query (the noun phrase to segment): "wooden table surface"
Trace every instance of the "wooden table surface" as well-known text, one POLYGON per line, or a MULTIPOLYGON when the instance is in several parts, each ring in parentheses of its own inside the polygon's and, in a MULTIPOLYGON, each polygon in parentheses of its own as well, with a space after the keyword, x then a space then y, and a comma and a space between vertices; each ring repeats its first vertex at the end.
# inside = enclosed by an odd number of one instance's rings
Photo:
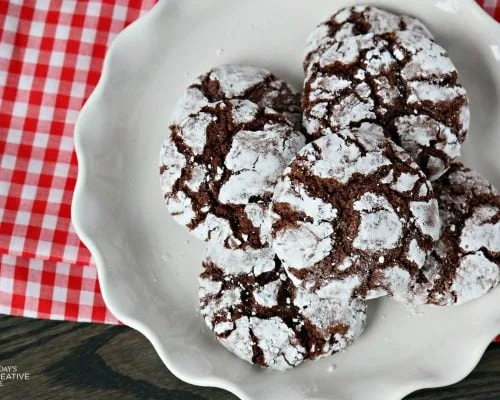
MULTIPOLYGON (((157 399, 180 400, 235 400, 236 397, 220 389, 197 387, 182 382, 176 378, 165 368, 149 343, 142 335, 127 327, 117 326, 46 321, 4 316, 0 316, 0 371, 7 366, 15 366, 19 374, 29 373, 29 381, 4 381, 0 389, 0 400, 19 399, 72 399, 157 399)), ((500 400, 500 344, 491 345, 474 372, 462 382, 443 389, 420 391, 409 396, 404 400, 500 400)))

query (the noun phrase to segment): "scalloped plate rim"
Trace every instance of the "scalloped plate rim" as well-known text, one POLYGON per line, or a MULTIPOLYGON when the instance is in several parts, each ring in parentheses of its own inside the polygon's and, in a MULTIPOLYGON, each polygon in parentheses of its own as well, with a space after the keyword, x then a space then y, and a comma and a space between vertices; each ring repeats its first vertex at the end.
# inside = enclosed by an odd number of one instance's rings
MULTIPOLYGON (((96 87, 82 108, 75 126, 75 150, 78 161, 78 174, 72 204, 72 222, 76 232, 82 241, 88 248, 95 260, 103 298, 107 306, 114 316, 127 325, 144 335, 151 343, 165 365, 175 376, 184 381, 194 385, 215 387, 227 390, 242 399, 252 399, 234 383, 216 376, 192 377, 181 373, 170 359, 157 334, 139 319, 133 318, 121 312, 119 307, 115 304, 111 287, 107 282, 106 273, 106 264, 99 246, 83 228, 79 220, 84 215, 76 211, 84 205, 83 194, 85 184, 88 180, 86 165, 87 161, 84 147, 81 142, 85 131, 82 121, 95 109, 102 100, 102 96, 109 84, 109 79, 112 73, 111 57, 114 52, 121 46, 122 36, 129 34, 136 27, 145 25, 158 14, 166 4, 175 2, 177 0, 160 0, 148 13, 132 23, 117 35, 107 51, 100 79, 96 87)), ((465 372, 452 376, 447 379, 424 382, 419 381, 414 384, 409 383, 405 388, 401 388, 401 395, 405 396, 417 390, 451 385, 463 379, 474 369, 491 341, 497 335, 493 335, 478 347, 475 360, 465 372)), ((486 11, 473 0, 462 0, 470 3, 469 5, 482 15, 484 22, 492 26, 500 32, 500 25, 489 16, 486 11)))

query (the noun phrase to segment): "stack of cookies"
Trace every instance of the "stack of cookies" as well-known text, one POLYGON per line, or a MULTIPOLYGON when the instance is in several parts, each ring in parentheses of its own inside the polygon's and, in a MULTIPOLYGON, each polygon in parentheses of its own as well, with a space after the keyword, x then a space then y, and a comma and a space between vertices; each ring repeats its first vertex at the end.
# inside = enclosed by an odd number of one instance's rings
POLYGON ((454 65, 423 24, 415 18, 391 13, 373 7, 359 6, 342 9, 317 27, 309 37, 304 61, 305 81, 301 97, 291 86, 265 69, 227 64, 213 69, 190 85, 173 113, 169 136, 162 146, 160 158, 161 186, 171 217, 208 244, 199 289, 201 315, 220 343, 244 360, 265 367, 282 370, 334 353, 349 346, 363 333, 366 317, 367 300, 385 295, 410 306, 430 304, 445 306, 463 303, 487 293, 500 282, 500 196, 485 179, 456 160, 469 129, 469 102, 454 65))

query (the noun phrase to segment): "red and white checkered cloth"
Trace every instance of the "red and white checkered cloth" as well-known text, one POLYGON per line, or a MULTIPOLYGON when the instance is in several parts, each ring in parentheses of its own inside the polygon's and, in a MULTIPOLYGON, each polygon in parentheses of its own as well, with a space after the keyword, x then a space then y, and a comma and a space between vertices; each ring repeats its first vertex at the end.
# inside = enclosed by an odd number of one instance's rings
MULTIPOLYGON (((90 253, 79 240, 71 225, 70 206, 77 175, 77 164, 73 146, 73 131, 78 112, 98 82, 106 49, 115 36, 128 24, 152 8, 157 0, 0 0, 0 313, 30 317, 113 323, 117 322, 104 305, 90 253)), ((500 0, 479 0, 485 9, 500 22, 500 0)))
POLYGON ((73 131, 78 112, 98 82, 106 50, 113 39, 123 28, 153 7, 155 0, 92 0, 88 1, 68 0, 0 0, 0 313, 30 317, 113 323, 118 323, 104 305, 90 253, 80 241, 71 225, 71 201, 77 174, 77 162, 73 147, 73 131))

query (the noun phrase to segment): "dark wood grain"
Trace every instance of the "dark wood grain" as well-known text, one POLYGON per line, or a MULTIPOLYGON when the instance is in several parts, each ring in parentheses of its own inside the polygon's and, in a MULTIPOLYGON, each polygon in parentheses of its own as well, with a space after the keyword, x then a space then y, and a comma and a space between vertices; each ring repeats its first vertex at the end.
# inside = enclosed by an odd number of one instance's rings
MULTIPOLYGON (((153 399, 184 400, 235 400, 236 397, 222 390, 192 386, 177 379, 165 368, 149 343, 142 335, 126 327, 46 321, 0 316, 0 366, 15 365, 20 373, 29 372, 30 381, 6 381, 0 389, 0 400, 19 399, 153 399)), ((465 380, 448 388, 420 391, 410 396, 405 400, 500 400, 500 345, 492 345, 475 371, 465 380)))

